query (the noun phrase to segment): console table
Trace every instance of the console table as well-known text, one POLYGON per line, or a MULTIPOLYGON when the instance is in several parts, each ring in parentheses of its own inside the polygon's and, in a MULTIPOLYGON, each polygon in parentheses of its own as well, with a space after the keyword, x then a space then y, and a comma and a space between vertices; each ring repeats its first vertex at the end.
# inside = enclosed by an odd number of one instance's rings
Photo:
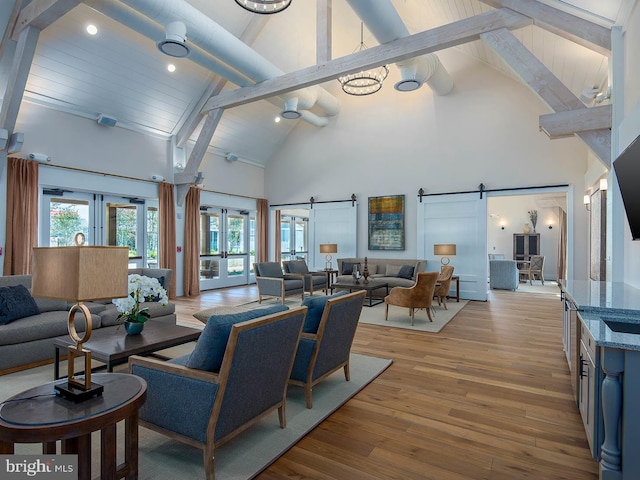
POLYGON ((15 443, 43 443, 43 454, 56 454, 56 441, 61 440, 61 454, 78 454, 78 480, 91 480, 91 432, 100 431, 101 456, 101 480, 137 479, 138 471, 138 410, 146 400, 146 383, 144 379, 130 374, 107 373, 92 375, 92 380, 104 386, 103 395, 77 403, 55 394, 54 386, 61 381, 48 383, 22 392, 5 401, 0 408, 0 454, 13 454, 15 443), (123 464, 116 465, 116 423, 125 420, 125 455, 123 464))

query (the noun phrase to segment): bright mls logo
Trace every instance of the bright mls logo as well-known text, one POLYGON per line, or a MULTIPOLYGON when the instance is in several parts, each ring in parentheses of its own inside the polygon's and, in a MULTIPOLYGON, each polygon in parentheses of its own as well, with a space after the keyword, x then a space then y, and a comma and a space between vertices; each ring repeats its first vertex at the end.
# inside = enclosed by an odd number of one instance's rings
POLYGON ((5 480, 41 479, 54 480, 77 480, 78 476, 77 459, 77 455, 0 455, 0 479, 5 480))

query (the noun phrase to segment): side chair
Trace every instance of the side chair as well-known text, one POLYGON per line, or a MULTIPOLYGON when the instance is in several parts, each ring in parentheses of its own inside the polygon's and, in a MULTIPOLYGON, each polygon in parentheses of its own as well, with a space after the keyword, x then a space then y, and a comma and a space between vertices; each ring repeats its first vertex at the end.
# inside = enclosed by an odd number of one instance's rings
POLYGON ((301 275, 287 274, 284 273, 281 266, 278 262, 262 262, 258 263, 254 263, 253 267, 259 294, 259 303, 261 303, 264 296, 272 296, 281 298, 281 303, 285 304, 285 296, 289 294, 301 294, 301 300, 304 300, 304 295, 305 291, 303 278, 301 275))
POLYGON ((531 255, 529 260, 529 264, 520 270, 520 275, 528 277, 530 285, 537 275, 543 286, 544 284, 544 279, 543 272, 545 256, 541 255, 531 255))
POLYGON ((447 308, 446 299, 449 294, 452 278, 454 270, 454 267, 450 265, 443 265, 440 274, 437 279, 436 283, 440 285, 435 287, 434 296, 437 298, 438 304, 443 306, 446 311, 447 308))
POLYGON ((389 305, 392 305, 409 308, 412 327, 414 324, 414 310, 425 307, 429 321, 433 321, 431 312, 436 284, 439 272, 435 271, 433 272, 424 272, 418 273, 416 283, 410 287, 403 287, 397 286, 392 288, 389 294, 384 298, 385 306, 385 321, 388 320, 389 305))
MULTIPOLYGON (((204 330, 195 348, 205 347, 205 359, 208 363, 212 357, 217 357, 221 364, 207 365, 208 370, 188 367, 194 354, 167 361, 146 357, 132 356, 129 360, 129 372, 143 378, 147 383, 147 399, 140 411, 140 425, 192 446, 202 449, 206 480, 214 480, 214 450, 252 425, 267 414, 277 410, 281 429, 286 427, 286 390, 307 309, 303 307, 235 323, 209 320, 205 329, 210 328, 211 337, 203 341, 204 330), (223 337, 228 331, 228 340, 223 337)), ((238 314, 237 318, 251 318, 251 311, 238 314)))
POLYGON ((315 272, 310 271, 305 260, 291 260, 282 262, 285 274, 299 275, 303 278, 304 284, 304 290, 313 296, 314 291, 325 290, 329 287, 327 284, 327 277, 326 273, 321 271, 315 272))

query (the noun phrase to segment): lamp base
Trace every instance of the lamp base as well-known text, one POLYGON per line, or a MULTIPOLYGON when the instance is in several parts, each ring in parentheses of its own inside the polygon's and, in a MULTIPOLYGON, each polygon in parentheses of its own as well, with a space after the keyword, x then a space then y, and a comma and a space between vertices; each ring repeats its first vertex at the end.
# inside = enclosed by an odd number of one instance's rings
POLYGON ((81 388, 68 382, 66 383, 61 383, 54 386, 54 387, 58 394, 76 403, 79 403, 95 396, 101 396, 104 390, 104 386, 96 383, 91 383, 88 389, 81 388))

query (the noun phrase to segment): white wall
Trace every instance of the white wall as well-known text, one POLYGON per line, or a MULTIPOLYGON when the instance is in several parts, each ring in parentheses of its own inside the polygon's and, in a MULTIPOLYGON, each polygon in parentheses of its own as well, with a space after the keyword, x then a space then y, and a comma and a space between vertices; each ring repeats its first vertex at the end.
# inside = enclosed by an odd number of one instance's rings
POLYGON ((544 278, 548 280, 557 280, 557 263, 559 230, 558 225, 558 207, 541 207, 536 202, 537 195, 524 195, 517 195, 489 197, 487 202, 489 218, 488 219, 487 238, 488 253, 504 254, 506 259, 513 259, 513 233, 523 233, 524 223, 528 223, 532 227, 527 211, 538 210, 538 221, 535 232, 540 234, 540 254, 545 256, 544 272, 544 278), (550 222, 553 229, 547 228, 550 222), (496 218, 490 215, 500 215, 496 218), (504 231, 500 228, 504 224, 504 231))
MULTIPOLYGON (((447 50, 438 55, 455 80, 453 93, 443 97, 435 97, 427 86, 413 93, 397 93, 388 82, 381 91, 372 96, 352 97, 340 93, 337 81, 326 86, 340 98, 342 112, 323 129, 315 129, 299 123, 278 153, 272 158, 265 174, 265 191, 271 203, 294 203, 306 201, 311 195, 318 201, 348 198, 353 192, 358 196, 361 210, 358 216, 358 256, 367 255, 367 231, 366 198, 370 196, 406 194, 406 251, 394 252, 387 256, 412 258, 416 256, 416 195, 421 186, 429 193, 475 190, 481 182, 488 188, 569 184, 576 186, 576 191, 582 192, 588 148, 576 138, 550 140, 538 129, 538 116, 550 111, 528 88, 453 50, 447 50)), ((579 214, 575 219, 574 259, 574 278, 587 278, 587 217, 579 214)), ((573 199, 575 209, 582 208, 582 194, 573 199)))

